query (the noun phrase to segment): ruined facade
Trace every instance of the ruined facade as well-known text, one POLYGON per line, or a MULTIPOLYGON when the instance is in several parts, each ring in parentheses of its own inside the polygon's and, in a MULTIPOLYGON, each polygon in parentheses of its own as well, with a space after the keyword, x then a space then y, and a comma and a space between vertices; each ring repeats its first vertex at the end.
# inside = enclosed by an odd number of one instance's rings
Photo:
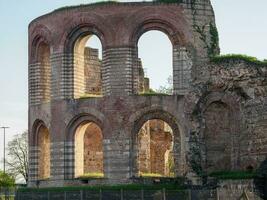
POLYGON ((267 66, 248 62, 241 59, 224 60, 217 62, 210 60, 210 56, 218 54, 219 50, 216 37, 216 28, 213 10, 209 0, 197 1, 184 0, 177 3, 142 2, 138 3, 105 3, 63 8, 35 19, 29 26, 29 158, 30 162, 29 185, 35 187, 38 183, 42 186, 80 184, 79 177, 89 173, 102 173, 104 177, 90 182, 100 184, 129 183, 140 176, 140 172, 147 173, 157 173, 162 175, 175 177, 196 174, 200 171, 209 172, 224 170, 244 170, 249 167, 255 168, 264 160, 267 153, 266 121, 267 117, 267 66), (141 35, 149 30, 158 30, 164 32, 173 44, 173 95, 140 95, 149 89, 149 81, 145 79, 138 53, 137 43, 141 35), (84 47, 91 35, 96 35, 101 40, 103 51, 103 60, 98 60, 97 51, 84 47), (159 124, 147 125, 148 120, 153 124, 153 120, 162 120, 159 124), (166 168, 167 162, 172 162, 172 169, 166 168), (165 123, 169 126, 168 130, 164 129, 165 123), (140 137, 148 138, 140 141, 140 137))

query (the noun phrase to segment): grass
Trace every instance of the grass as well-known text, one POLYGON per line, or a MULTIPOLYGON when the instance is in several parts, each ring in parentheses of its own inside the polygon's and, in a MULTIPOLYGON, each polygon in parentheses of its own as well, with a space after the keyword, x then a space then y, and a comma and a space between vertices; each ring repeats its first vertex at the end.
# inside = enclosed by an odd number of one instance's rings
POLYGON ((161 178, 159 177, 166 178, 173 178, 174 177, 174 173, 171 173, 170 176, 164 176, 160 174, 156 173, 140 173, 140 177, 149 178, 161 178))
POLYGON ((160 177, 164 177, 160 174, 156 173, 140 173, 140 176, 143 177, 153 177, 151 178, 155 177, 154 178, 160 177))
POLYGON ((241 60, 251 64, 253 64, 261 66, 267 66, 267 60, 262 60, 264 61, 259 60, 255 57, 239 54, 226 54, 228 55, 223 55, 215 56, 212 58, 211 59, 212 62, 217 63, 222 63, 232 61, 241 60))
POLYGON ((104 95, 94 94, 85 94, 78 99, 81 99, 94 98, 104 97, 102 96, 104 95))
POLYGON ((216 172, 213 172, 208 175, 211 177, 212 177, 225 180, 229 179, 234 180, 235 180, 252 179, 256 177, 256 173, 252 171, 220 171, 216 172))
POLYGON ((87 173, 83 175, 77 178, 81 179, 85 179, 96 178, 104 178, 104 174, 102 173, 87 173))

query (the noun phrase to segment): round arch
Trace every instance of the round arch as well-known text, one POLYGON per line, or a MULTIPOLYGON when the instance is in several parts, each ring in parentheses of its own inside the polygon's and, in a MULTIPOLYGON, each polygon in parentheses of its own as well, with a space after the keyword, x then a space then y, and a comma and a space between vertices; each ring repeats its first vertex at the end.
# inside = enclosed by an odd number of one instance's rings
POLYGON ((103 169, 103 135, 103 130, 102 121, 96 117, 92 115, 86 113, 82 113, 74 117, 69 123, 66 129, 65 144, 65 179, 72 179, 80 176, 85 174, 88 175, 98 173, 104 176, 103 169))
POLYGON ((33 125, 32 132, 32 138, 31 138, 33 141, 34 147, 37 147, 37 158, 36 169, 37 179, 40 180, 44 180, 50 178, 51 157, 50 147, 51 145, 51 136, 50 132, 48 128, 42 120, 36 120, 33 125))
POLYGON ((76 129, 83 123, 90 122, 92 122, 99 126, 102 131, 103 129, 103 124, 101 120, 93 115, 86 113, 82 113, 72 118, 68 124, 65 131, 66 135, 65 136, 65 140, 66 142, 70 142, 74 140, 75 134, 76 129))
MULTIPOLYGON (((82 24, 78 25, 70 30, 67 34, 67 35, 64 41, 64 52, 67 53, 73 53, 74 47, 75 49, 75 44, 79 39, 83 40, 83 38, 87 38, 85 39, 88 40, 90 35, 96 35, 99 39, 101 43, 103 50, 106 44, 104 34, 102 30, 100 29, 94 24, 84 23, 86 24, 82 24)), ((82 41, 80 42, 84 42, 86 41, 82 41)))
POLYGON ((158 110, 151 110, 144 113, 138 116, 135 120, 133 124, 132 133, 131 156, 130 158, 131 160, 131 176, 138 176, 138 166, 137 162, 138 158, 138 141, 137 139, 139 131, 145 123, 149 120, 157 119, 165 122, 169 125, 172 130, 173 134, 173 152, 175 168, 174 170, 175 176, 182 175, 184 171, 183 167, 184 163, 184 159, 182 153, 182 144, 181 130, 179 125, 175 117, 169 113, 165 111, 156 109, 158 110))
MULTIPOLYGON (((229 146, 230 150, 229 154, 230 158, 230 164, 231 170, 238 169, 239 167, 239 157, 240 159, 239 151, 235 149, 239 146, 239 141, 235 138, 239 138, 238 134, 240 133, 241 126, 240 122, 241 120, 240 109, 240 104, 238 96, 231 94, 226 94, 222 92, 211 92, 206 94, 200 98, 193 112, 193 115, 198 117, 195 119, 197 119, 200 129, 198 130, 200 138, 205 138, 207 123, 208 119, 205 119, 206 112, 210 112, 210 109, 215 108, 216 105, 218 109, 225 109, 225 113, 228 109, 229 114, 227 120, 230 123, 226 126, 229 128, 230 135, 229 136, 229 146)), ((206 156, 207 146, 202 147, 203 158, 206 156)), ((206 167, 206 159, 202 159, 202 165, 206 167)), ((201 143, 205 144, 206 140, 201 143)))
POLYGON ((51 31, 45 26, 43 25, 39 25, 35 27, 35 28, 32 32, 31 38, 34 38, 30 41, 29 42, 30 54, 29 59, 29 63, 33 63, 38 61, 38 52, 40 44, 45 44, 50 47, 50 51, 51 53, 52 41, 51 31))

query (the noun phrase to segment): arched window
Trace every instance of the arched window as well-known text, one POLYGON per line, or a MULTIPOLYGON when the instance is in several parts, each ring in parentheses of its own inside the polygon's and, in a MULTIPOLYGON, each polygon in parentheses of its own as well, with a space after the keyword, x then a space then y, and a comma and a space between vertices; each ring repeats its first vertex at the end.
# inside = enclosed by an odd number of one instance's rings
POLYGON ((173 83, 172 50, 172 44, 170 40, 166 34, 160 31, 148 31, 142 35, 139 39, 138 44, 138 58, 139 56, 138 67, 139 75, 138 84, 139 94, 146 93, 163 93, 171 95, 173 92, 173 83))
POLYGON ((146 177, 174 177, 175 171, 173 151, 174 141, 173 131, 169 125, 165 121, 157 119, 152 119, 145 122, 139 131, 138 136, 138 166, 139 176, 146 177))
POLYGON ((103 140, 102 131, 100 127, 96 123, 92 122, 82 122, 77 128, 75 132, 75 151, 74 149, 75 155, 75 170, 74 175, 76 178, 81 177, 89 178, 98 177, 104 177, 103 168, 103 140))
POLYGON ((99 39, 96 35, 87 34, 79 37, 76 41, 74 45, 73 51, 74 57, 74 87, 74 98, 91 97, 97 97, 102 95, 102 75, 101 71, 102 61, 102 48, 101 43, 99 39))
POLYGON ((37 142, 39 151, 38 158, 38 179, 40 180, 44 180, 50 178, 50 135, 49 131, 46 126, 42 124, 38 129, 37 138, 37 142))

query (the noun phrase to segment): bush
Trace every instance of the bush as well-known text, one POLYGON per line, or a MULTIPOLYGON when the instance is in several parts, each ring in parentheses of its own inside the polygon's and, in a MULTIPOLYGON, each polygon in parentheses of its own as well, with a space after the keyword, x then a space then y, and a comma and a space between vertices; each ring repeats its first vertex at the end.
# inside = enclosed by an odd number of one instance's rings
POLYGON ((11 176, 1 171, 0 172, 0 187, 14 187, 15 185, 15 179, 11 176))
POLYGON ((217 172, 213 172, 209 174, 210 177, 214 177, 220 179, 231 179, 236 180, 241 179, 239 180, 246 179, 251 179, 255 178, 256 174, 254 171, 219 171, 217 172))

